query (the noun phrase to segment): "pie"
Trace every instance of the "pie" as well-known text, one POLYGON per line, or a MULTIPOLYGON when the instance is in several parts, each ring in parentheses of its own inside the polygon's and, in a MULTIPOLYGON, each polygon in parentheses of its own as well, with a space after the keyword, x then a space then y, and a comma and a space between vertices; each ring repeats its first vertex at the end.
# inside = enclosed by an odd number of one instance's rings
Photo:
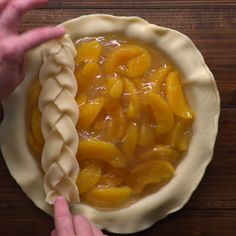
POLYGON ((64 195, 70 204, 73 212, 85 214, 92 222, 109 231, 119 233, 132 233, 145 229, 169 214, 183 207, 200 181, 207 165, 211 159, 217 130, 219 114, 219 96, 213 76, 207 67, 200 53, 187 37, 173 30, 153 25, 137 17, 116 17, 108 15, 88 15, 63 23, 68 35, 60 39, 51 41, 30 52, 26 59, 26 79, 4 104, 5 116, 1 129, 1 148, 10 172, 25 192, 39 208, 51 215, 55 196, 64 195))

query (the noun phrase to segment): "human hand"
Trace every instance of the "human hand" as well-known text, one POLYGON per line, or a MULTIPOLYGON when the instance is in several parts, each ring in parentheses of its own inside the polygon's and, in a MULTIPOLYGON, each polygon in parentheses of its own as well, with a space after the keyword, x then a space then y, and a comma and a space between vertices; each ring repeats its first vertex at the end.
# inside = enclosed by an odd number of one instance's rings
POLYGON ((70 212, 69 209, 67 202, 64 198, 65 197, 58 197, 55 201, 54 208, 54 212, 55 230, 52 231, 51 236, 104 236, 101 230, 100 230, 94 225, 89 222, 87 218, 81 215, 77 215, 73 217, 70 212))
POLYGON ((22 16, 28 11, 32 9, 48 2, 48 0, 0 0, 0 102, 8 96, 19 84, 24 78, 23 61, 25 52, 30 49, 31 49, 48 40, 62 36, 65 32, 62 27, 45 27, 32 30, 24 33, 20 35, 17 32, 17 26, 22 16))

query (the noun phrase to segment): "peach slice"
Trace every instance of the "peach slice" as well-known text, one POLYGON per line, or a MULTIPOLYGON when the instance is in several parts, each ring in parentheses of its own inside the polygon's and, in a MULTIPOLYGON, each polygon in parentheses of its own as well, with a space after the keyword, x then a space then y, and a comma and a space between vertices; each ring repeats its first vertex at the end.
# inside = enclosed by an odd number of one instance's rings
POLYGON ((114 110, 112 110, 108 112, 109 118, 110 119, 106 121, 107 125, 106 129, 104 133, 104 139, 107 141, 116 141, 123 137, 127 123, 125 115, 120 105, 117 105, 114 110))
POLYGON ((92 85, 94 78, 101 74, 101 69, 98 63, 91 61, 90 61, 84 65, 81 70, 76 69, 75 75, 77 82, 79 86, 78 87, 80 93, 83 92, 87 92, 88 88, 92 85))
POLYGON ((173 177, 175 171, 173 167, 168 161, 160 160, 156 160, 154 161, 150 161, 143 163, 140 164, 133 169, 127 179, 127 185, 130 186, 135 194, 140 194, 144 189, 147 185, 161 183, 162 181, 166 181, 173 177))
POLYGON ((150 74, 148 80, 150 84, 151 81, 152 85, 152 91, 156 93, 160 94, 160 92, 164 89, 162 89, 166 78, 171 70, 171 67, 169 66, 164 66, 162 67, 161 67, 150 74))
POLYGON ((152 110, 154 118, 156 122, 156 132, 159 134, 165 133, 169 131, 170 131, 173 126, 174 122, 174 118, 173 113, 168 104, 161 96, 152 92, 147 95, 147 99, 150 106, 152 110))
POLYGON ((140 104, 138 98, 138 96, 134 95, 133 94, 130 98, 130 100, 127 110, 127 117, 131 120, 135 120, 139 119, 140 115, 140 104))
POLYGON ((75 97, 76 103, 80 106, 81 106, 85 104, 86 104, 88 99, 86 94, 79 94, 81 93, 77 94, 76 99, 75 97))
POLYGON ((89 78, 87 79, 91 78, 90 79, 95 77, 99 75, 100 73, 101 75, 101 69, 98 63, 92 61, 88 61, 90 62, 86 63, 82 69, 82 76, 89 78))
POLYGON ((166 81, 166 94, 168 102, 176 116, 186 119, 192 119, 194 118, 194 114, 190 107, 189 106, 184 95, 182 86, 180 81, 179 74, 178 72, 173 72, 169 74, 166 81))
POLYGON ((132 78, 140 76, 146 72, 149 68, 151 64, 151 58, 149 52, 145 49, 139 46, 128 44, 130 45, 125 45, 121 46, 116 49, 108 56, 107 61, 105 66, 107 74, 116 72, 129 77, 132 78))
POLYGON ((124 92, 128 94, 128 95, 132 95, 137 94, 138 91, 136 85, 128 79, 126 78, 124 78, 124 92))
POLYGON ((79 164, 81 169, 84 169, 89 166, 95 166, 99 167, 100 171, 101 169, 102 174, 106 168, 108 164, 102 160, 98 159, 83 159, 85 160, 81 160, 79 164))
POLYGON ((153 148, 151 149, 146 151, 139 156, 139 159, 144 161, 153 160, 157 160, 159 159, 168 161, 173 165, 175 166, 178 162, 180 159, 180 153, 170 146, 168 145, 157 145, 153 148))
POLYGON ((79 45, 79 46, 77 49, 77 56, 75 60, 77 64, 79 64, 83 62, 85 62, 85 63, 89 61, 98 62, 99 59, 101 55, 103 48, 102 44, 95 40, 89 42, 85 42, 79 45))
POLYGON ((103 174, 99 180, 97 184, 98 187, 115 187, 123 183, 127 174, 127 173, 126 169, 122 168, 115 168, 111 166, 110 165, 108 171, 103 174))
POLYGON ((138 129, 136 125, 130 124, 124 137, 121 142, 122 144, 122 149, 124 154, 129 160, 132 159, 133 156, 137 145, 138 133, 138 129))
POLYGON ((192 120, 188 120, 180 119, 182 120, 178 120, 173 129, 170 135, 170 142, 171 146, 179 150, 180 151, 186 151, 189 145, 190 140, 191 136, 191 132, 190 128, 192 124, 192 120))
POLYGON ((142 75, 148 70, 151 65, 151 59, 149 53, 144 48, 143 54, 139 56, 135 57, 135 58, 128 62, 128 77, 132 78, 137 77, 142 75))
POLYGON ((83 75, 81 70, 76 70, 75 73, 75 77, 77 81, 78 87, 78 89, 79 93, 83 93, 87 92, 88 89, 91 85, 93 81, 93 79, 91 78, 89 78, 83 75))
POLYGON ((105 99, 104 104, 103 110, 108 113, 111 112, 112 112, 117 109, 119 109, 120 105, 120 103, 118 99, 115 99, 109 96, 104 96, 105 99))
POLYGON ((29 89, 28 98, 28 105, 29 107, 31 113, 33 109, 37 106, 39 97, 41 91, 41 87, 40 83, 38 79, 36 79, 31 85, 29 89))
POLYGON ((125 167, 127 163, 126 159, 116 146, 115 144, 98 140, 84 140, 80 142, 78 150, 77 157, 79 161, 82 160, 91 158, 104 160, 110 164, 114 167, 121 168, 125 167))
POLYGON ((127 186, 123 186, 121 187, 112 187, 98 188, 94 188, 84 194, 83 193, 83 197, 92 205, 96 207, 103 208, 114 208, 119 206, 126 202, 129 198, 132 192, 131 188, 127 186))
POLYGON ((100 97, 93 100, 88 101, 86 104, 80 106, 80 114, 79 118, 78 127, 86 129, 90 127, 98 115, 102 108, 104 103, 104 98, 102 97, 100 97))
POLYGON ((105 84, 106 90, 104 90, 108 92, 107 93, 109 92, 113 85, 117 80, 119 77, 112 76, 108 76, 106 79, 106 86, 105 84))
POLYGON ((109 94, 112 98, 119 99, 123 91, 124 83, 122 79, 118 78, 113 84, 110 89, 109 94))
POLYGON ((44 140, 41 130, 41 113, 38 107, 37 107, 33 110, 31 120, 31 126, 33 133, 34 136, 38 143, 43 144, 44 144, 44 140))
POLYGON ((80 172, 76 182, 76 183, 78 187, 80 195, 81 194, 88 191, 94 187, 97 183, 101 177, 102 173, 102 172, 98 165, 89 165, 80 171, 80 172))
POLYGON ((28 143, 33 152, 34 153, 39 156, 41 157, 42 152, 43 148, 43 144, 40 144, 35 138, 33 134, 29 134, 27 138, 28 143))
POLYGON ((138 145, 142 147, 149 147, 154 145, 155 139, 155 130, 150 123, 146 122, 142 122, 144 123, 140 124, 139 128, 138 141, 138 145))
POLYGON ((95 132, 99 134, 103 137, 103 133, 106 129, 107 125, 107 119, 106 121, 107 114, 102 110, 98 115, 95 120, 93 124, 92 123, 92 128, 95 132))

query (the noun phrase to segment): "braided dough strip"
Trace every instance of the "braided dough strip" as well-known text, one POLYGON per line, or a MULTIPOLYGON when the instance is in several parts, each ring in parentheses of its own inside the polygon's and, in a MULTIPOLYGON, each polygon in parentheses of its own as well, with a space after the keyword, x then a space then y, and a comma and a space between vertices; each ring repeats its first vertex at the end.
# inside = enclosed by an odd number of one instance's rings
POLYGON ((70 36, 65 36, 59 40, 54 40, 46 44, 42 51, 43 62, 39 74, 39 78, 42 88, 39 99, 38 105, 42 115, 41 126, 42 131, 45 142, 42 155, 42 167, 45 173, 44 182, 44 188, 46 195, 46 200, 49 204, 53 204, 56 197, 62 195, 71 203, 77 203, 79 200, 79 193, 75 182, 79 172, 79 166, 76 157, 79 141, 76 125, 79 117, 79 112, 78 107, 74 99, 77 93, 77 83, 74 75, 75 65, 74 59, 77 53, 73 43, 69 37, 70 36))

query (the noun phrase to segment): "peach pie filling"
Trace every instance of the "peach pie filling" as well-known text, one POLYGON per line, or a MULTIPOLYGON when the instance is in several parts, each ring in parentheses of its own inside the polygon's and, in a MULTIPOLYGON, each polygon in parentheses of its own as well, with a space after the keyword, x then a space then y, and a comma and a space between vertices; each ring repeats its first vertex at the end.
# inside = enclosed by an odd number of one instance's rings
MULTIPOLYGON (((165 56, 157 50, 138 42, 116 35, 102 37, 84 38, 77 41, 76 45, 77 49, 76 66, 75 74, 79 88, 76 99, 80 113, 77 129, 80 137, 80 142, 77 157, 80 167, 80 173, 76 183, 80 193, 81 201, 98 208, 112 209, 128 204, 158 190, 174 176, 175 169, 188 147, 191 136, 191 131, 194 115, 186 99, 181 82, 181 75, 165 56)), ((37 104, 41 88, 38 79, 32 85, 29 91, 27 110, 29 127, 28 142, 30 147, 34 154, 40 157, 42 152, 44 141, 41 130, 41 115, 37 104)))

